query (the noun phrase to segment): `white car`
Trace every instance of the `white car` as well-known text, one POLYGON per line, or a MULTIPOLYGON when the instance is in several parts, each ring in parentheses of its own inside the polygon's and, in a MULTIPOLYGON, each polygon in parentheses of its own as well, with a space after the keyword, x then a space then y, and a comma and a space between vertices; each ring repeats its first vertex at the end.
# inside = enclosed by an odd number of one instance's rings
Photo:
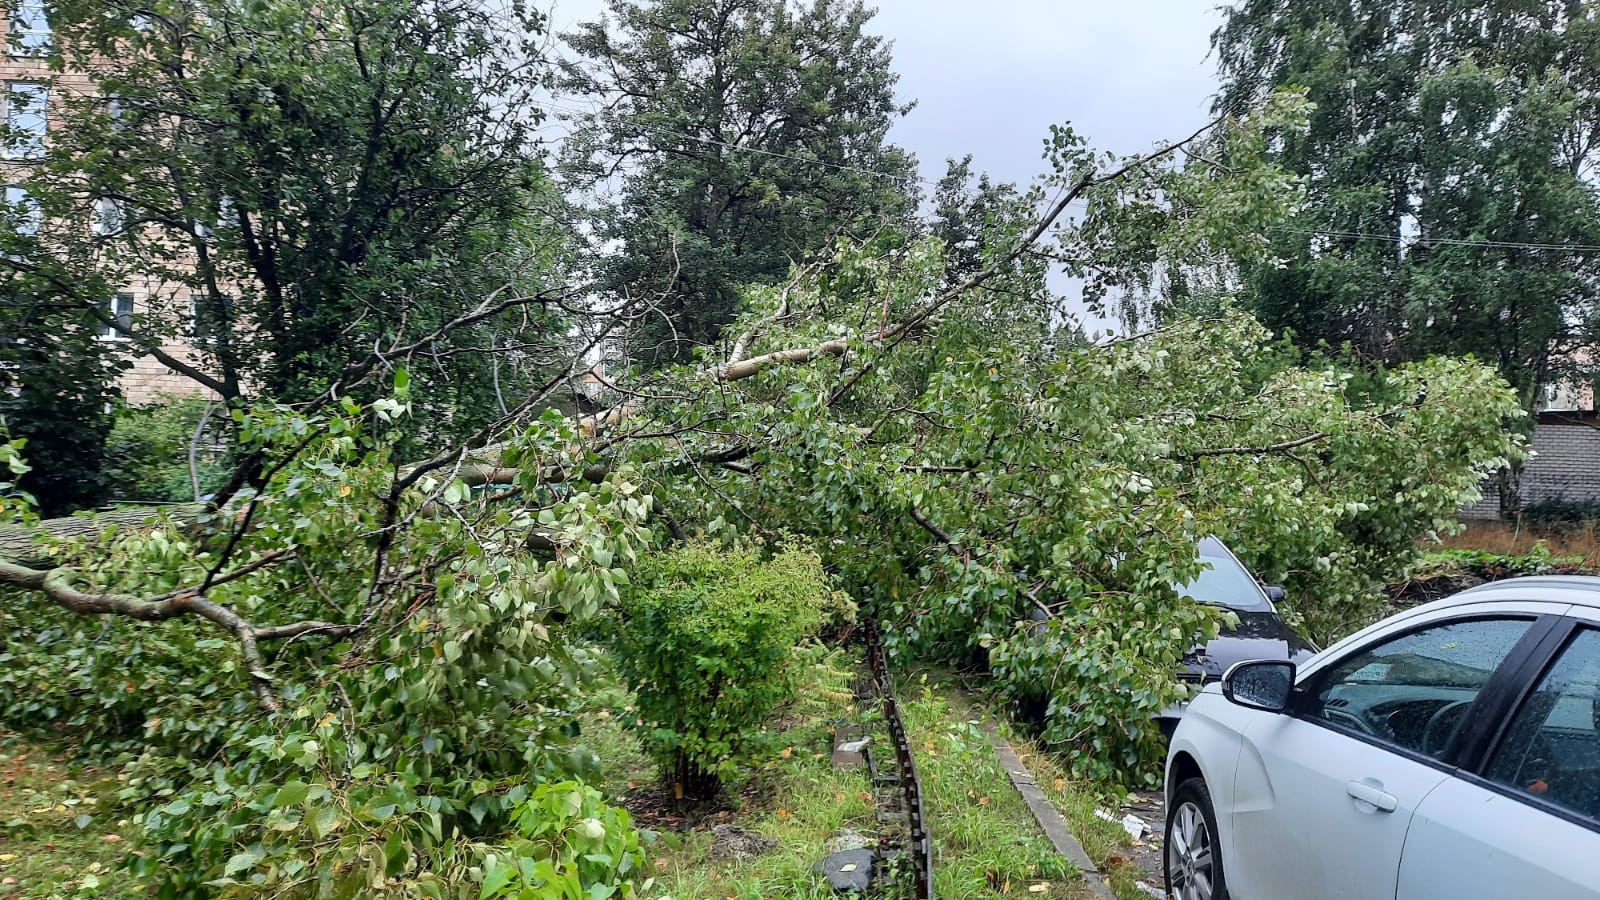
POLYGON ((1396 900, 1486 898, 1513 900, 1600 900, 1600 577, 1534 577, 1492 583, 1398 614, 1333 645, 1300 665, 1281 660, 1239 662, 1197 696, 1175 730, 1167 758, 1165 859, 1168 890, 1179 900, 1396 900))

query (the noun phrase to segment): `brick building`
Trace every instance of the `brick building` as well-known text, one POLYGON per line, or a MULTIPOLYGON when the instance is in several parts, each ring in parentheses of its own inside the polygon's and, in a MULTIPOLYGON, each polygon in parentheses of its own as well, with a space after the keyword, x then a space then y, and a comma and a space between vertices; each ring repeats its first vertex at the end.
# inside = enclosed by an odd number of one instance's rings
MULTIPOLYGON (((1600 416, 1596 413, 1594 383, 1588 380, 1547 386, 1541 393, 1541 406, 1531 438, 1532 455, 1524 465, 1521 481, 1521 497, 1524 505, 1552 499, 1600 501, 1600 416)), ((1482 500, 1462 510, 1461 517, 1469 519, 1494 519, 1500 517, 1497 487, 1492 479, 1484 483, 1482 500)))
MULTIPOLYGON (((98 93, 93 79, 86 74, 51 72, 48 57, 52 36, 44 0, 17 0, 16 15, 7 20, 0 10, 0 20, 9 39, 0 61, 0 79, 4 85, 0 114, 16 139, 0 151, 0 172, 4 173, 6 203, 26 208, 31 199, 19 183, 44 154, 65 95, 92 96, 98 93)), ((109 316, 130 324, 139 316, 170 315, 171 310, 184 310, 188 303, 187 289, 146 279, 125 284, 104 300, 109 316)), ((151 357, 140 354, 118 382, 125 400, 136 405, 148 404, 164 396, 191 396, 205 393, 201 387, 151 357)), ((86 222, 43 222, 35 217, 30 228, 84 228, 96 232, 115 227, 121 212, 110 201, 96 201, 86 222)), ((163 350, 186 363, 205 369, 204 355, 187 343, 163 343, 163 350)), ((110 328, 101 328, 100 340, 116 342, 127 340, 110 328)))

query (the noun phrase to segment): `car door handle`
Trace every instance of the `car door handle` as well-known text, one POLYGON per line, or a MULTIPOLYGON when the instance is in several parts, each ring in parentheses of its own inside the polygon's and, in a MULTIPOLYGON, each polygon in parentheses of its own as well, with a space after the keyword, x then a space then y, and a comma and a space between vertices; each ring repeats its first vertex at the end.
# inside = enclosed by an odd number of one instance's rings
POLYGON ((1369 804, 1381 812, 1392 812, 1397 808, 1398 802, 1396 797, 1366 782, 1352 780, 1345 783, 1346 792, 1349 796, 1359 801, 1369 804))

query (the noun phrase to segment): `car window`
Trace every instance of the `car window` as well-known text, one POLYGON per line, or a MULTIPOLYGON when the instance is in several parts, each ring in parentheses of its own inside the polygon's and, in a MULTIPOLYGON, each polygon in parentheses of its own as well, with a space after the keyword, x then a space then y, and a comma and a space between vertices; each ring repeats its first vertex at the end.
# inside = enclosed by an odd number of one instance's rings
POLYGON ((1536 796, 1577 813, 1600 820, 1600 692, 1600 631, 1584 628, 1570 642, 1514 716, 1504 739, 1494 753, 1485 776, 1494 781, 1536 796))
POLYGON ((1532 623, 1525 619, 1475 619, 1436 625, 1368 647, 1316 674, 1303 686, 1296 710, 1305 716, 1434 758, 1441 758, 1466 717, 1470 705, 1532 623))
POLYGON ((1252 575, 1223 549, 1221 544, 1213 539, 1207 539, 1200 544, 1200 559, 1205 568, 1196 578, 1187 584, 1173 585, 1178 592, 1205 603, 1220 605, 1242 611, 1265 611, 1271 608, 1252 575))

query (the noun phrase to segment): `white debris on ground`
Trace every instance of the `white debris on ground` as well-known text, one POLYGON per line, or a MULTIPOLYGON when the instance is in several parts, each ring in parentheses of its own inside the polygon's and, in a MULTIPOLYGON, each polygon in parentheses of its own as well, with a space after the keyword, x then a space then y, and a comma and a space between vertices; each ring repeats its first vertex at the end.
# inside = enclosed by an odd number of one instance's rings
POLYGON ((1103 809, 1096 809, 1095 815, 1102 820, 1121 825, 1134 841, 1141 840, 1148 831, 1148 826, 1143 819, 1130 813, 1119 818, 1114 814, 1103 809))

